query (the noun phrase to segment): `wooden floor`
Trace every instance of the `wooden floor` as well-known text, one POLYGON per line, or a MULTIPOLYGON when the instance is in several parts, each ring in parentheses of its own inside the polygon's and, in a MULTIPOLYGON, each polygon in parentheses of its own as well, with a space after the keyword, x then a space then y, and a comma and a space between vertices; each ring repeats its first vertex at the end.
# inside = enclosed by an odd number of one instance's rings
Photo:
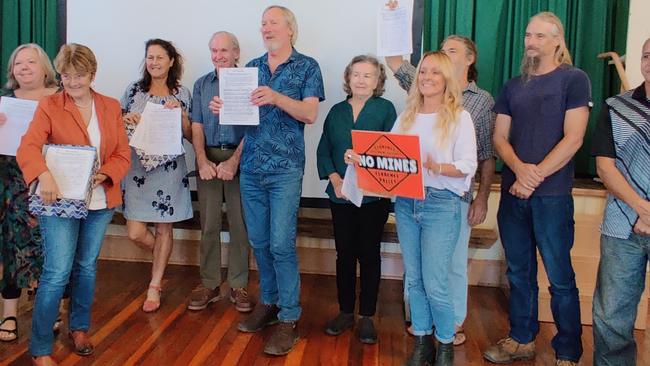
MULTIPOLYGON (((255 335, 237 332, 236 324, 243 317, 226 301, 221 301, 200 312, 186 311, 185 302, 191 290, 198 282, 198 268, 190 266, 169 266, 164 284, 163 305, 157 313, 145 314, 140 309, 148 279, 149 264, 108 261, 100 261, 91 333, 96 349, 94 356, 83 358, 72 353, 64 331, 58 337, 54 346, 54 357, 64 365, 402 365, 413 342, 405 331, 402 318, 400 281, 382 280, 376 323, 379 333, 379 344, 371 346, 362 345, 350 331, 336 338, 325 335, 322 331, 324 322, 337 313, 335 278, 331 276, 302 275, 302 296, 303 316, 299 324, 301 339, 292 353, 285 357, 268 357, 262 353, 264 343, 270 334, 270 328, 255 335)), ((456 348, 455 365, 487 365, 480 354, 489 344, 507 333, 507 300, 499 288, 471 287, 469 297, 469 310, 466 324, 467 344, 456 348)), ((31 319, 30 305, 23 305, 19 320, 20 342, 0 345, 0 365, 30 365, 30 358, 26 351, 31 319)), ((553 324, 544 323, 537 339, 538 356, 534 362, 519 362, 514 365, 554 365, 554 356, 549 342, 555 331, 553 324)), ((643 332, 635 332, 639 348, 638 365, 650 365, 650 337, 644 337, 643 332)), ((584 356, 579 365, 592 365, 592 327, 583 327, 584 356)), ((257 295, 257 277, 255 271, 251 275, 251 293, 257 295)))

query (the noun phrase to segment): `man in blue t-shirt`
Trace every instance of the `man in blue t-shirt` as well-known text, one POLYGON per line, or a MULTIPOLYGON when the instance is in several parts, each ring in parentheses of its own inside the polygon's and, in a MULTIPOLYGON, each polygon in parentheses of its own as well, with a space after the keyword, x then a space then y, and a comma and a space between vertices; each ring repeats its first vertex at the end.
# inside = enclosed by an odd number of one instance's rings
POLYGON ((318 113, 318 103, 324 99, 324 88, 320 68, 314 59, 298 53, 293 47, 297 38, 298 30, 294 14, 287 8, 279 6, 270 6, 263 13, 261 31, 267 53, 249 62, 246 67, 258 67, 259 87, 252 92, 251 102, 260 107, 260 125, 247 130, 244 136, 240 170, 240 182, 244 214, 249 240, 255 256, 260 278, 260 300, 249 317, 239 323, 238 330, 245 332, 256 332, 269 325, 279 323, 265 345, 264 352, 273 355, 283 355, 291 351, 298 340, 296 325, 301 313, 300 300, 300 281, 296 251, 297 216, 301 194, 305 159, 304 125, 315 123, 318 113))
POLYGON ((591 101, 589 80, 584 72, 571 66, 571 58, 565 43, 562 23, 553 13, 545 12, 532 16, 527 27, 525 37, 525 54, 521 68, 522 74, 506 83, 494 107, 497 114, 494 137, 495 148, 505 164, 502 174, 501 197, 497 219, 507 264, 507 275, 510 286, 509 311, 510 331, 508 336, 486 350, 483 357, 492 362, 502 363, 535 358, 535 338, 539 330, 538 317, 537 250, 539 251, 550 281, 551 308, 558 331, 552 341, 558 365, 576 365, 582 355, 579 299, 570 254, 574 238, 573 201, 571 193, 573 180, 573 156, 582 144, 587 124, 591 101))

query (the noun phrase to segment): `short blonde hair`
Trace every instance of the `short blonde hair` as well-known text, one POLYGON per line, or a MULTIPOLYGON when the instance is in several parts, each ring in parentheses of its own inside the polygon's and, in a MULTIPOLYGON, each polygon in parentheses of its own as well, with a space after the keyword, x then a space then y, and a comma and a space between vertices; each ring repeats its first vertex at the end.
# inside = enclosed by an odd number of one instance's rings
POLYGON ((298 26, 296 18, 293 12, 287 8, 283 6, 277 5, 271 5, 264 10, 263 14, 270 10, 274 8, 281 10, 286 21, 288 25, 292 32, 291 41, 291 45, 294 46, 297 40, 298 36, 298 26))
POLYGON ((74 43, 63 44, 54 60, 54 65, 57 72, 61 74, 70 69, 80 73, 88 73, 95 76, 97 69, 97 62, 94 53, 86 46, 74 43))
POLYGON ((57 86, 57 83, 54 70, 51 62, 45 51, 38 45, 33 43, 19 45, 11 54, 8 62, 7 73, 7 82, 5 87, 10 90, 14 90, 20 88, 20 86, 13 73, 13 65, 19 52, 25 49, 34 49, 38 56, 38 62, 42 68, 45 75, 44 82, 44 86, 48 88, 57 86))

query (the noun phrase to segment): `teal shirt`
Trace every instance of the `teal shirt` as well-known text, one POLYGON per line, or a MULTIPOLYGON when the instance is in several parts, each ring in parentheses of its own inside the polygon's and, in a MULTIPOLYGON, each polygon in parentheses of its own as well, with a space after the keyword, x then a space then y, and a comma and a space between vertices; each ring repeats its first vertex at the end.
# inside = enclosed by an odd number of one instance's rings
MULTIPOLYGON (((325 120, 322 135, 317 150, 317 167, 320 180, 328 180, 331 173, 336 172, 343 178, 347 167, 343 157, 346 150, 352 148, 351 130, 381 131, 390 132, 397 117, 393 103, 381 97, 371 97, 366 103, 358 115, 356 123, 353 119, 352 107, 347 100, 335 104, 330 110, 325 120)), ((326 192, 332 202, 339 203, 350 203, 349 201, 337 198, 331 182, 327 186, 326 192)), ((374 197, 364 197, 363 203, 375 201, 380 198, 374 197)))

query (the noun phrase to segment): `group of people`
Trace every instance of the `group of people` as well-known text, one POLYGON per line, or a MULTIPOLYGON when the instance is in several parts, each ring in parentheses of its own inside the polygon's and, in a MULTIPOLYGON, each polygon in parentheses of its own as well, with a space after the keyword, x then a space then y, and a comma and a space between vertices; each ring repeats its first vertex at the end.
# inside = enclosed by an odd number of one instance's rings
MULTIPOLYGON (((260 86, 251 93, 251 102, 260 108, 260 126, 248 127, 220 124, 219 69, 238 66, 241 48, 235 35, 221 30, 207 42, 214 69, 196 80, 192 93, 180 83, 184 59, 171 42, 155 38, 146 43, 142 77, 128 86, 120 101, 97 93, 91 86, 97 72, 97 59, 88 47, 74 43, 62 46, 53 63, 62 83, 59 89, 48 56, 35 44, 22 45, 9 57, 7 96, 40 101, 15 157, 0 156, 0 201, 3 319, 0 325, 0 341, 17 339, 17 304, 22 288, 37 287, 29 349, 35 365, 56 365, 51 355, 61 299, 69 292, 69 334, 75 353, 86 356, 94 352, 89 333, 97 260, 104 235, 115 210, 123 212, 130 240, 154 253, 150 281, 142 311, 155 312, 160 306, 164 273, 173 244, 172 223, 193 217, 185 156, 151 155, 128 145, 148 101, 181 110, 182 136, 194 144, 201 225, 200 282, 188 299, 188 310, 201 310, 221 299, 221 226, 225 200, 229 230, 228 297, 238 311, 251 313, 237 325, 241 332, 255 332, 277 323, 263 350, 269 355, 290 353, 299 338, 296 325, 301 315, 300 280, 296 250, 296 228, 305 161, 304 127, 317 121, 319 102, 325 99, 319 63, 294 49, 299 29, 294 14, 283 6, 270 6, 262 13, 261 34, 268 52, 245 65, 258 68, 260 86), (27 186, 38 180, 42 202, 55 203, 60 191, 42 156, 44 144, 90 145, 97 149, 100 167, 94 178, 87 219, 29 215, 27 186), (249 244, 253 251, 259 271, 259 301, 254 301, 247 292, 249 244)), ((425 53, 416 68, 398 55, 384 60, 408 94, 404 111, 398 115, 392 103, 383 97, 386 69, 374 56, 354 56, 343 72, 345 98, 328 112, 317 151, 318 174, 327 184, 337 253, 336 272, 339 312, 323 325, 325 333, 336 336, 356 326, 359 342, 372 344, 378 341, 374 322, 381 274, 380 243, 391 206, 388 198, 365 196, 359 208, 347 200, 341 189, 347 165, 359 163, 360 155, 352 149, 351 130, 383 131, 420 136, 425 199, 395 197, 394 211, 405 271, 404 290, 410 312, 414 341, 406 365, 453 365, 454 347, 466 341, 463 325, 467 311, 467 255, 471 227, 484 221, 495 168, 495 151, 504 162, 498 220, 510 287, 510 333, 484 352, 485 359, 500 364, 534 358, 537 332, 537 249, 540 253, 551 283, 551 307, 558 331, 552 342, 558 365, 576 365, 582 354, 579 298, 570 256, 574 233, 572 188, 574 155, 582 144, 592 100, 588 75, 572 66, 560 19, 546 11, 531 18, 526 29, 521 75, 507 82, 496 101, 476 84, 478 51, 471 39, 453 34, 445 39, 439 51, 425 53), (356 312, 357 262, 360 270, 359 306, 356 312), (478 168, 481 182, 475 195, 472 182, 478 168)), ((591 150, 597 158, 598 172, 610 192, 602 230, 601 261, 594 300, 594 362, 598 365, 634 365, 637 350, 632 333, 649 253, 650 207, 647 200, 650 120, 650 40, 643 45, 642 71, 646 82, 633 91, 606 100, 591 150)))

